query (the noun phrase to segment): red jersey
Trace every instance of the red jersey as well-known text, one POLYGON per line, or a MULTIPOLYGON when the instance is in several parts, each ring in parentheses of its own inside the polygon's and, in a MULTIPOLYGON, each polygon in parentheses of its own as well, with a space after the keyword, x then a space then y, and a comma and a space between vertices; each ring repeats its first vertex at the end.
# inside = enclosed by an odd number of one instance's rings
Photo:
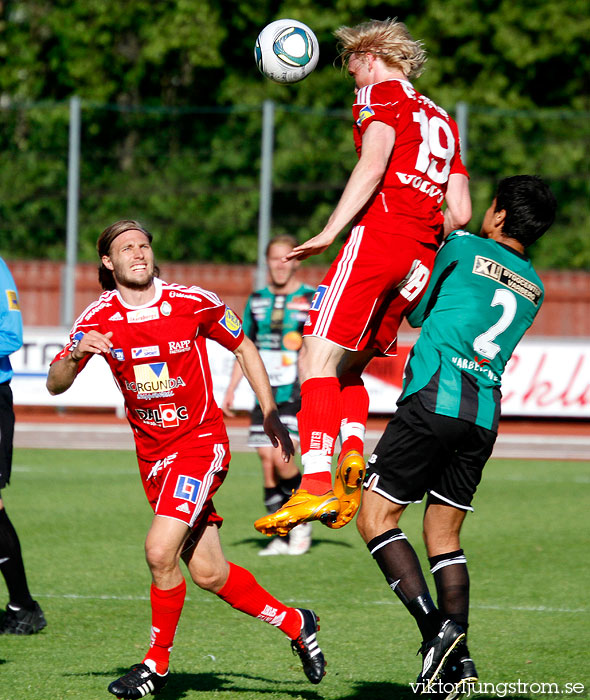
MULTIPOLYGON (((97 301, 88 306, 75 323, 70 335, 70 341, 52 362, 60 360, 72 351, 85 333, 95 330, 103 334, 112 331, 113 348, 105 358, 124 397, 127 418, 133 430, 138 456, 151 462, 182 448, 226 441, 227 437, 221 411, 215 402, 205 340, 209 337, 233 352, 240 344, 244 337, 240 319, 213 293, 195 286, 188 287, 167 283, 155 277, 155 294, 153 300, 139 307, 127 305, 116 290, 104 292, 97 301)), ((78 364, 80 372, 90 358, 89 354, 78 364)))
POLYGON ((439 243, 444 217, 441 209, 451 173, 468 174, 461 160, 458 126, 441 107, 415 90, 409 81, 393 79, 364 87, 358 91, 353 109, 355 147, 360 158, 363 135, 368 125, 377 120, 393 127, 396 133, 394 149, 380 188, 370 200, 356 219, 355 223, 395 234, 409 236, 425 243, 439 243))

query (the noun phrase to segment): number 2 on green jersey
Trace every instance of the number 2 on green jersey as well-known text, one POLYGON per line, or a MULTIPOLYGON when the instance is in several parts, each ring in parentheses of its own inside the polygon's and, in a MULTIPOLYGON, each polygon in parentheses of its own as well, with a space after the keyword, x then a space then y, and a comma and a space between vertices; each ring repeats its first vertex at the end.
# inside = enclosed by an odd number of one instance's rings
POLYGON ((499 305, 503 307, 503 312, 499 320, 486 331, 475 338, 473 345, 475 352, 491 360, 495 358, 502 347, 493 341, 508 328, 515 316, 517 308, 517 302, 513 293, 506 289, 497 289, 491 303, 492 307, 499 305))

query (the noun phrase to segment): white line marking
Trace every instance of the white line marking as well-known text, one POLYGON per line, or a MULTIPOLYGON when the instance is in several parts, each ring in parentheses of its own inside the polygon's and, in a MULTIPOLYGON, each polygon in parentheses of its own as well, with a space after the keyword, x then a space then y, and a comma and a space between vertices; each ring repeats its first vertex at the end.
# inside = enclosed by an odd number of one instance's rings
MULTIPOLYGON (((556 608, 545 606, 509 606, 496 604, 470 603, 470 609, 493 610, 507 611, 538 612, 572 614, 586 613, 590 612, 590 608, 556 608)), ((380 601, 372 601, 363 603, 366 605, 396 605, 402 602, 395 600, 382 600, 380 601)))
MULTIPOLYGON (((470 605, 470 609, 495 610, 505 611, 507 610, 527 612, 538 612, 572 614, 586 613, 590 612, 590 608, 555 608, 547 606, 508 606, 497 604, 493 604, 476 603, 470 605)), ((61 599, 92 600, 101 601, 99 600, 138 601, 146 601, 150 600, 149 596, 139 596, 129 595, 125 596, 105 595, 53 594, 33 593, 34 598, 61 599)), ((389 600, 364 601, 360 604, 368 606, 377 605, 401 605, 401 602, 395 599, 389 600)), ((312 601, 303 600, 299 599, 296 601, 288 599, 283 602, 290 604, 307 604, 312 601)), ((212 602, 214 598, 206 597, 199 598, 199 602, 207 601, 212 602)), ((192 601, 191 597, 187 596, 186 601, 192 601)))

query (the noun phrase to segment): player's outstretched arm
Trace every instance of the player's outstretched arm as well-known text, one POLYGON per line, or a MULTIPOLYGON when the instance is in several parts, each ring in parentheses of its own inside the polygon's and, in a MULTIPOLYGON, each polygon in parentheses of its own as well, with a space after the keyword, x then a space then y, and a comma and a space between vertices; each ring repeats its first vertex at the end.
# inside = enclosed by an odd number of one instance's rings
POLYGON ((232 409, 234 401, 235 391, 243 376, 243 373, 239 362, 234 362, 231 377, 222 402, 221 408, 225 416, 230 417, 236 416, 232 409))
POLYGON ((263 427, 275 448, 280 444, 282 448, 283 458, 286 462, 294 453, 294 447, 288 432, 279 419, 276 405, 266 370, 256 347, 250 339, 245 336, 242 342, 234 351, 236 357, 244 375, 255 393, 261 408, 264 418, 263 427))
POLYGON ((65 357, 52 364, 49 370, 46 385, 48 390, 51 395, 56 395, 65 392, 73 383, 79 371, 79 362, 89 355, 107 352, 112 348, 111 336, 114 334, 110 331, 104 335, 98 332, 93 330, 83 336, 76 347, 65 357))
POLYGON ((395 130, 385 123, 376 121, 370 124, 363 135, 361 155, 351 174, 339 201, 322 232, 292 250, 284 259, 285 261, 295 258, 302 260, 325 251, 335 239, 339 232, 353 220, 377 190, 384 176, 395 142, 395 130))

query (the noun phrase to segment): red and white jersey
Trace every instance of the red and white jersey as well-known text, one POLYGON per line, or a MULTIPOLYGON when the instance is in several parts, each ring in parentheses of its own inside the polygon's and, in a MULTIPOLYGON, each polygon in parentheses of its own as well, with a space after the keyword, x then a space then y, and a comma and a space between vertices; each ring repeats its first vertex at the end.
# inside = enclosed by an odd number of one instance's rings
POLYGON ((367 86, 358 90, 353 108, 355 147, 360 158, 362 146, 362 137, 369 124, 377 120, 395 128, 395 142, 392 155, 380 188, 369 201, 354 223, 414 238, 426 243, 438 243, 444 218, 441 208, 447 188, 450 173, 468 174, 461 160, 458 126, 441 107, 415 90, 409 81, 394 79, 367 86))
MULTIPOLYGON (((95 303, 90 304, 76 321, 70 335, 70 341, 52 362, 60 360, 73 350, 84 334, 92 330, 105 334, 111 330, 113 346, 109 354, 104 356, 124 397, 127 417, 134 433, 138 457, 150 462, 183 447, 214 443, 227 440, 222 414, 214 399, 205 339, 211 338, 233 352, 244 339, 241 321, 214 293, 195 286, 189 287, 168 283, 156 278, 154 299, 138 308, 126 304, 117 291, 105 291, 95 303)), ((89 355, 78 364, 80 372, 91 356, 89 355)))

